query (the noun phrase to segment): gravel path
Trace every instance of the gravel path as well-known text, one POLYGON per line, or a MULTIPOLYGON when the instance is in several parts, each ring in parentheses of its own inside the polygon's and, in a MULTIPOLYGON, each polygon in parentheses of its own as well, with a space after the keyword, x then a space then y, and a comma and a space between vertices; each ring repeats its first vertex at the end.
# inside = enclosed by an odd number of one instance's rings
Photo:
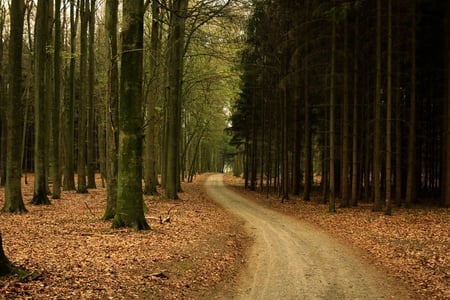
POLYGON ((301 221, 293 219, 274 211, 265 208, 247 199, 225 187, 220 173, 209 177, 205 184, 209 196, 230 212, 242 218, 248 231, 253 237, 255 242, 249 251, 247 268, 241 272, 238 286, 226 288, 221 295, 217 295, 217 299, 367 299, 411 299, 405 290, 397 283, 363 261, 356 252, 313 226, 301 221))

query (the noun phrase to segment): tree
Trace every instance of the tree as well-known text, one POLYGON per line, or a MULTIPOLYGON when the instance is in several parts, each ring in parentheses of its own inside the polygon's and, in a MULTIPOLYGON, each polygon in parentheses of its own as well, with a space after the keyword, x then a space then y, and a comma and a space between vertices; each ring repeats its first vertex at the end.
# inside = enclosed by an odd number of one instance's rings
POLYGON ((385 215, 391 215, 392 205, 392 185, 391 181, 392 167, 392 104, 392 1, 388 0, 388 34, 387 67, 387 99, 386 134, 386 196, 385 215))
POLYGON ((22 165, 22 141, 23 125, 22 76, 22 44, 25 6, 22 0, 12 2, 10 7, 11 25, 9 47, 9 95, 6 108, 7 134, 6 145, 7 149, 6 172, 5 201, 2 211, 7 212, 21 213, 27 211, 23 201, 21 187, 22 165))
POLYGON ((412 0, 411 11, 412 24, 411 29, 411 54, 410 87, 411 91, 410 96, 409 127, 408 134, 407 166, 408 166, 406 182, 406 196, 405 203, 406 207, 410 207, 415 197, 415 171, 416 165, 415 161, 416 155, 416 68, 417 70, 416 63, 416 0, 412 0))
POLYGON ((382 74, 381 65, 381 27, 381 0, 377 0, 377 8, 376 43, 376 77, 374 103, 374 109, 375 113, 374 120, 374 137, 373 160, 373 171, 372 175, 373 179, 374 199, 373 211, 382 211, 381 192, 381 129, 381 79, 382 74))
POLYGON ((182 83, 183 69, 184 40, 184 36, 187 7, 187 0, 173 1, 173 6, 171 11, 170 30, 168 41, 170 47, 168 55, 168 104, 167 111, 168 115, 167 130, 167 143, 165 149, 167 153, 165 186, 165 197, 169 199, 179 199, 177 194, 179 181, 179 158, 181 122, 182 83))
POLYGON ((107 162, 106 166, 107 170, 107 203, 105 212, 103 218, 105 220, 112 219, 115 214, 117 199, 117 171, 118 133, 118 102, 119 94, 118 69, 117 36, 118 0, 106 0, 105 18, 106 32, 108 45, 107 49, 108 67, 108 87, 106 101, 105 117, 106 121, 106 140, 107 148, 106 150, 107 162))
POLYGON ((79 86, 80 96, 78 104, 78 142, 77 146, 78 150, 77 167, 77 175, 78 179, 77 186, 77 193, 87 193, 86 170, 86 157, 87 151, 86 147, 87 127, 87 114, 88 90, 88 63, 87 34, 89 19, 89 0, 80 0, 80 82, 79 86))
POLYGON ((87 126, 86 130, 87 136, 87 144, 86 142, 87 150, 87 188, 96 188, 95 177, 96 164, 95 155, 96 150, 94 141, 95 131, 95 121, 94 98, 95 72, 95 54, 94 56, 95 48, 95 10, 96 0, 90 0, 90 7, 88 13, 89 36, 88 41, 88 52, 87 89, 87 126))
POLYGON ((121 61, 120 80, 119 117, 119 139, 117 204, 115 216, 112 224, 114 228, 126 226, 137 230, 150 229, 145 219, 143 210, 142 181, 142 136, 143 132, 142 107, 142 82, 143 60, 143 22, 144 8, 143 1, 129 0, 124 0, 123 5, 121 61))
POLYGON ((329 125, 329 191, 329 212, 336 212, 335 205, 335 153, 336 149, 335 148, 335 78, 336 74, 335 70, 336 66, 336 25, 337 27, 336 9, 333 9, 331 22, 332 22, 331 50, 330 90, 329 125))
POLYGON ((34 97, 35 113, 35 143, 34 166, 35 177, 34 184, 34 194, 31 203, 36 205, 45 204, 51 204, 47 196, 47 171, 46 163, 47 149, 46 145, 48 113, 48 109, 46 103, 46 83, 45 79, 46 67, 46 55, 48 20, 49 6, 51 1, 43 0, 39 0, 37 6, 35 29, 34 55, 34 83, 35 93, 34 97))
POLYGON ((70 55, 68 83, 69 93, 68 97, 65 97, 63 112, 63 121, 64 131, 63 140, 64 162, 64 177, 63 186, 64 190, 75 190, 74 171, 75 168, 74 163, 74 115, 75 89, 76 46, 76 39, 78 19, 78 10, 76 9, 79 1, 75 2, 75 0, 70 0, 70 55))
POLYGON ((149 55, 149 61, 151 77, 148 89, 146 104, 146 115, 147 119, 145 123, 146 128, 145 135, 145 155, 146 163, 144 168, 145 174, 144 176, 145 180, 144 194, 148 195, 152 195, 157 193, 156 187, 157 183, 156 156, 156 145, 155 141, 157 137, 156 130, 155 114, 157 98, 159 94, 159 78, 158 74, 159 70, 157 62, 160 57, 161 40, 160 35, 161 28, 160 23, 160 6, 158 1, 153 1, 151 5, 152 11, 152 18, 151 37, 149 55))
POLYGON ((60 164, 60 112, 61 90, 61 24, 61 0, 55 0, 55 23, 54 52, 53 56, 54 64, 53 74, 54 82, 54 100, 52 108, 52 130, 53 152, 55 158, 53 162, 53 184, 52 199, 60 199, 61 187, 60 164))

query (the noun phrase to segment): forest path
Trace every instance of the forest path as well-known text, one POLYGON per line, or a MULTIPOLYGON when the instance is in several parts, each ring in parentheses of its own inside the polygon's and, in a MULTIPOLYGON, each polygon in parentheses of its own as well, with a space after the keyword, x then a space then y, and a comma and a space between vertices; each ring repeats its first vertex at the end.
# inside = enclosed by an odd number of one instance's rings
POLYGON ((221 295, 217 295, 217 299, 409 299, 407 293, 394 281, 363 261, 356 252, 311 225, 263 207, 243 197, 224 186, 222 174, 216 174, 209 177, 205 184, 208 195, 227 210, 243 219, 247 229, 254 239, 254 243, 247 257, 248 261, 247 268, 240 273, 238 286, 226 288, 221 295))

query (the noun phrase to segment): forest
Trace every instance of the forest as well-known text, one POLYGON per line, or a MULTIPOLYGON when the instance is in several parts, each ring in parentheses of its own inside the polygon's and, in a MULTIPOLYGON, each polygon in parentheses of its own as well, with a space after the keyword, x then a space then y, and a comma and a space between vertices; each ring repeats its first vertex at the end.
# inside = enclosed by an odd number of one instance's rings
MULTIPOLYGON (((5 186, 4 212, 26 212, 21 193, 21 176, 28 183, 28 173, 33 173, 35 190, 31 203, 50 204, 49 193, 52 199, 60 199, 61 190, 85 193, 96 186, 95 173, 101 173, 102 184, 108 187, 108 202, 104 218, 111 219, 115 214, 117 195, 140 192, 141 178, 145 181, 144 194, 149 195, 156 193, 157 184, 163 186, 166 198, 175 199, 181 188, 180 181, 191 181, 196 173, 208 171, 223 171, 226 165, 229 137, 225 132, 232 103, 239 91, 239 73, 234 71, 242 43, 242 26, 246 10, 242 3, 229 1, 138 1, 134 2, 82 0, 72 1, 1 1, 0 14, 1 51, 0 55, 2 108, 0 123, 1 133, 0 184, 5 186), (128 191, 117 188, 133 185, 128 191), (127 183, 120 183, 127 176, 127 183), (130 135, 130 139, 120 139, 130 135), (128 19, 135 22, 129 25, 128 19)), ((135 226, 146 228, 141 219, 135 226)))
POLYGON ((373 203, 373 210, 390 214, 393 206, 410 207, 417 204, 450 206, 449 78, 450 40, 449 4, 445 1, 312 1, 256 1, 247 26, 246 46, 242 54, 242 79, 240 96, 234 104, 232 119, 232 144, 237 147, 234 166, 235 175, 244 174, 246 187, 265 193, 276 192, 282 200, 288 200, 290 195, 301 195, 304 200, 309 200, 312 193, 317 191, 322 201, 329 204, 329 211, 336 211, 336 198, 340 207, 350 207, 361 201, 373 203))
MULTIPOLYGON (((15 272, 19 280, 0 277, 0 297, 39 297, 143 299, 199 298, 214 295, 221 282, 231 282, 242 269, 251 240, 241 221, 212 198, 227 194, 208 178, 219 180, 263 206, 311 222, 373 254, 401 279, 419 296, 447 297, 448 268, 450 183, 450 2, 439 0, 326 0, 0 0, 0 276, 15 272)), ((299 232, 314 234, 316 229, 286 226, 278 214, 269 222, 299 232)), ((303 257, 267 256, 298 260, 303 257)), ((228 205, 237 196, 229 194, 228 205)), ((325 239, 332 249, 337 245, 325 239)), ((299 235, 285 240, 302 239, 299 235)), ((274 238, 279 234, 264 233, 274 238)))

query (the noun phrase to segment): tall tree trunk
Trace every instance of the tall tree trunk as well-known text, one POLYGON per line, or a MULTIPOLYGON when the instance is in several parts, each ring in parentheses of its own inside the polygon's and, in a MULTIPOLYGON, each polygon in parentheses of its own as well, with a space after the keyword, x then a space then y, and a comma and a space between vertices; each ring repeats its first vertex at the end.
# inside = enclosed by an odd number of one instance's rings
POLYGON ((306 202, 310 200, 310 196, 313 179, 312 158, 312 148, 311 117, 311 113, 309 91, 309 47, 309 27, 308 27, 310 15, 309 14, 309 1, 305 1, 306 11, 306 17, 307 21, 306 24, 305 49, 305 54, 303 58, 304 74, 304 142, 305 155, 304 160, 304 173, 305 171, 304 183, 303 198, 306 202))
POLYGON ((34 181, 34 194, 31 203, 36 205, 45 204, 51 204, 47 196, 47 183, 46 178, 47 176, 46 159, 48 151, 46 145, 48 115, 48 111, 46 103, 46 83, 45 79, 46 69, 46 52, 47 42, 48 16, 50 1, 44 0, 39 0, 37 6, 35 29, 34 74, 34 94, 35 106, 35 142, 34 165, 35 178, 34 181))
MULTIPOLYGON (((7 72, 4 72, 4 66, 3 62, 4 58, 4 36, 3 38, 6 12, 6 8, 0 3, 0 103, 1 107, 6 107, 6 100, 7 96, 5 94, 5 78, 3 75, 7 72)), ((0 187, 3 187, 5 185, 6 175, 6 133, 7 135, 6 126, 6 112, 2 110, 0 112, 0 187)))
POLYGON ((335 74, 336 46, 336 11, 333 9, 332 26, 331 49, 331 59, 330 82, 330 86, 329 119, 329 212, 336 212, 335 203, 335 135, 335 74))
POLYGON ((181 122, 182 87, 183 65, 184 36, 187 6, 187 0, 174 1, 171 15, 169 41, 169 65, 168 78, 169 86, 167 132, 167 161, 165 189, 165 197, 169 199, 179 199, 177 194, 179 178, 179 158, 181 122))
POLYGON ((158 88, 160 81, 158 62, 161 44, 160 35, 160 6, 158 1, 153 1, 151 6, 152 10, 152 24, 149 57, 151 72, 151 81, 149 85, 149 90, 146 108, 147 116, 145 137, 146 163, 144 170, 145 170, 145 176, 144 174, 145 182, 144 193, 147 195, 152 195, 157 193, 156 185, 157 187, 156 155, 156 128, 155 117, 156 101, 159 94, 159 88, 158 88))
POLYGON ((376 35, 376 81, 375 86, 374 109, 375 113, 374 120, 374 139, 373 162, 373 172, 372 174, 373 180, 374 198, 373 211, 382 211, 381 190, 381 121, 381 0, 377 0, 377 7, 376 12, 377 16, 376 35))
POLYGON ((142 0, 124 0, 123 5, 122 34, 122 43, 120 77, 119 123, 118 181, 116 213, 112 224, 113 228, 122 227, 130 227, 136 230, 151 229, 146 221, 143 210, 144 206, 142 192, 142 128, 143 124, 142 113, 142 85, 143 63, 143 27, 144 5, 142 0))
POLYGON ((63 141, 64 163, 64 175, 63 186, 64 190, 75 190, 74 171, 75 167, 74 158, 74 113, 75 91, 75 71, 76 39, 78 19, 78 15, 76 7, 78 7, 74 0, 70 0, 70 51, 69 80, 69 96, 65 99, 63 113, 64 130, 63 141))
POLYGON ((358 155, 358 140, 359 127, 358 110, 358 103, 359 105, 358 96, 359 91, 358 86, 359 82, 358 78, 359 66, 359 60, 358 56, 359 50, 359 45, 358 41, 359 35, 359 19, 360 18, 356 17, 354 32, 355 41, 354 44, 354 51, 353 74, 353 116, 352 125, 353 123, 352 132, 352 168, 351 191, 351 205, 356 206, 358 202, 358 192, 359 188, 358 181, 358 172, 359 168, 358 163, 359 156, 358 155))
POLYGON ((387 97, 386 134, 386 196, 385 215, 391 215, 392 205, 392 194, 391 189, 392 185, 391 181, 392 163, 392 96, 392 0, 388 0, 387 4, 388 6, 388 33, 387 66, 387 97))
POLYGON ((19 0, 11 2, 10 13, 10 19, 11 25, 9 45, 9 95, 6 107, 7 136, 6 141, 6 174, 5 201, 2 210, 4 212, 22 213, 27 211, 23 201, 21 187, 22 163, 22 133, 24 125, 23 118, 24 106, 22 96, 22 44, 25 6, 23 0, 19 0))
POLYGON ((89 10, 89 0, 81 0, 80 3, 80 67, 80 80, 79 89, 80 95, 78 105, 78 142, 77 175, 78 179, 77 186, 77 193, 87 193, 86 170, 86 156, 87 121, 88 87, 88 70, 87 59, 88 61, 87 52, 87 35, 89 16, 88 12, 89 10))
POLYGON ((87 188, 96 188, 95 176, 96 166, 96 148, 94 138, 95 140, 95 120, 94 97, 95 75, 95 38, 95 0, 90 0, 90 7, 88 15, 89 30, 88 49, 88 83, 87 90, 88 88, 87 111, 87 146, 87 188))
POLYGON ((410 207, 416 196, 415 193, 416 189, 415 184, 416 165, 415 161, 416 155, 416 0, 412 0, 411 7, 412 12, 411 17, 412 17, 411 55, 411 71, 410 87, 411 91, 410 98, 409 130, 408 137, 408 155, 407 162, 408 160, 407 169, 406 196, 405 203, 406 207, 410 207))
POLYGON ((60 81, 61 73, 61 17, 60 13, 61 9, 61 0, 55 0, 55 27, 53 67, 54 89, 54 100, 52 110, 52 134, 54 159, 53 172, 52 176, 53 180, 53 184, 52 199, 59 199, 61 192, 60 160, 60 116, 61 86, 61 79, 60 81))
POLYGON ((117 187, 118 159, 117 155, 118 149, 118 117, 119 91, 118 68, 117 32, 118 16, 118 0, 107 0, 105 13, 106 37, 108 45, 107 49, 108 53, 108 87, 105 110, 106 114, 105 118, 106 124, 106 148, 107 196, 107 203, 103 219, 108 220, 113 218, 115 214, 117 199, 117 187))
POLYGON ((346 13, 344 23, 344 83, 342 115, 342 126, 343 124, 342 133, 342 159, 341 182, 341 194, 342 199, 341 204, 342 207, 348 207, 350 203, 349 182, 350 165, 349 154, 350 141, 349 132, 349 64, 349 50, 348 43, 349 45, 348 19, 348 15, 346 13))
POLYGON ((446 56, 447 62, 447 96, 444 100, 444 110, 445 108, 444 116, 446 116, 444 119, 444 132, 443 161, 443 175, 442 202, 445 207, 450 207, 450 40, 449 36, 450 32, 450 19, 447 17, 450 17, 450 5, 447 5, 446 32, 447 42, 446 56))

